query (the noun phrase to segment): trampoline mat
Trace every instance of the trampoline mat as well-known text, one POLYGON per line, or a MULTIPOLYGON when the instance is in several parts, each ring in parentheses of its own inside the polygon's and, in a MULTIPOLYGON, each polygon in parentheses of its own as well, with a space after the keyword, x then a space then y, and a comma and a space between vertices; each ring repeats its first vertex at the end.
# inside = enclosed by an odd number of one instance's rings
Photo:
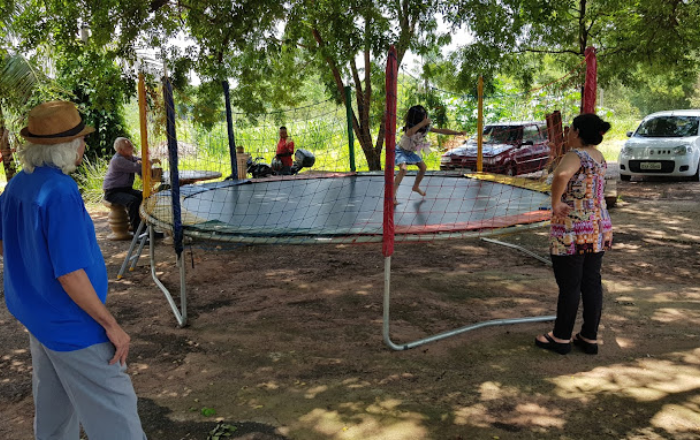
MULTIPOLYGON (((181 192, 182 219, 185 229, 214 235, 281 236, 318 236, 381 235, 384 204, 384 175, 352 175, 343 177, 317 178, 302 177, 271 181, 219 182, 211 184, 183 186, 181 192)), ((435 234, 498 228, 549 220, 549 196, 544 193, 501 183, 467 178, 462 176, 427 175, 420 185, 428 194, 423 197, 411 190, 415 176, 407 175, 400 186, 394 219, 396 234, 435 234)), ((170 191, 157 193, 149 199, 146 210, 151 218, 165 224, 172 224, 170 191)))

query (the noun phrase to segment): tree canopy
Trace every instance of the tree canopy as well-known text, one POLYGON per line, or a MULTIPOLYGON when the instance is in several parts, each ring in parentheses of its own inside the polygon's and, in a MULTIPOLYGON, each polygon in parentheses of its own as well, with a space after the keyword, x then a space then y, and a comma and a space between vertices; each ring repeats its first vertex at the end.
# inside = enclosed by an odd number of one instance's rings
MULTIPOLYGON (((542 77, 545 66, 558 65, 565 69, 581 62, 586 46, 598 48, 600 84, 656 91, 659 95, 688 98, 696 83, 700 29, 695 22, 700 13, 700 2, 683 0, 401 0, 386 2, 374 0, 227 0, 115 0, 66 2, 62 0, 5 0, 0 7, 1 66, 0 90, 14 90, 11 81, 29 81, 17 89, 34 94, 41 75, 55 79, 56 89, 35 96, 61 96, 79 100, 102 123, 112 127, 121 125, 119 118, 110 118, 134 93, 135 64, 144 50, 165 56, 174 85, 192 99, 193 112, 206 121, 222 103, 221 82, 230 79, 232 104, 245 111, 258 112, 276 107, 297 105, 303 98, 305 78, 320 78, 328 94, 341 103, 345 102, 344 86, 353 87, 353 128, 372 169, 378 169, 384 134, 381 103, 383 99, 383 65, 389 44, 396 46, 400 62, 408 50, 416 54, 439 54, 439 48, 450 41, 449 31, 439 29, 436 17, 440 12, 451 27, 466 27, 474 38, 452 57, 442 57, 426 66, 424 73, 447 83, 451 89, 470 92, 481 74, 490 84, 501 73, 518 79, 524 87, 542 77), (197 88, 189 84, 189 73, 194 71, 202 83, 197 88), (90 30, 89 39, 81 38, 81 31, 90 30), (26 60, 24 73, 16 69, 26 60), (181 43, 171 44, 176 36, 181 43)), ((10 93, 2 100, 5 107, 18 105, 10 93)))
POLYGON ((668 79, 676 81, 697 69, 700 32, 696 22, 700 12, 700 4, 696 1, 668 0, 451 0, 445 6, 444 11, 452 24, 468 26, 474 36, 474 43, 463 48, 460 53, 462 83, 473 83, 473 76, 482 74, 489 78, 496 72, 506 71, 518 76, 526 83, 532 80, 547 55, 553 56, 555 61, 570 67, 581 61, 587 46, 597 47, 599 63, 599 82, 604 85, 619 81, 626 85, 639 84, 656 75, 674 72, 668 79), (533 59, 539 63, 526 63, 522 61, 533 59))
POLYGON ((444 44, 449 39, 439 34, 435 17, 439 3, 435 0, 404 0, 388 2, 369 0, 353 0, 341 2, 330 0, 299 0, 291 3, 285 34, 286 46, 298 48, 301 58, 312 68, 320 73, 330 93, 337 97, 338 101, 345 103, 344 86, 352 86, 354 102, 353 128, 367 159, 370 169, 380 170, 380 157, 383 146, 385 125, 382 105, 384 94, 384 63, 389 45, 396 45, 399 65, 408 50, 418 53, 422 53, 437 45, 444 44), (379 127, 375 140, 371 132, 375 126, 379 127))

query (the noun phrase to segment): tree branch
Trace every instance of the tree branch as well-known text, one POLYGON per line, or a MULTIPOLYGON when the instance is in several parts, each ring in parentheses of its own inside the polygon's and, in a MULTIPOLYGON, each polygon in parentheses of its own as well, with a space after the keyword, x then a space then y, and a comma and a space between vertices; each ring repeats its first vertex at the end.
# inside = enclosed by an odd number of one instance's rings
POLYGON ((170 0, 152 0, 150 4, 150 11, 151 13, 155 12, 162 7, 166 5, 169 1, 170 0))
POLYGON ((561 50, 551 50, 543 49, 527 48, 513 51, 510 53, 533 53, 556 54, 573 54, 578 56, 583 55, 583 52, 578 52, 574 50, 567 49, 561 50))
POLYGON ((367 142, 371 145, 371 135, 369 131, 369 107, 370 109, 369 101, 365 102, 362 85, 356 63, 354 58, 351 58, 350 63, 353 79, 356 85, 356 97, 358 108, 358 112, 360 119, 360 131, 359 135, 367 142))
MULTIPOLYGON (((331 70, 342 101, 346 105, 351 105, 351 103, 347 102, 345 94, 344 85, 340 72, 335 62, 329 56, 325 56, 325 59, 331 70)), ((325 43, 317 29, 312 28, 311 31, 319 49, 323 49, 325 47, 325 43)), ((352 119, 353 129, 359 138, 361 135, 360 124, 354 112, 353 111, 352 119)))
POLYGON ((362 91, 362 85, 361 80, 359 76, 359 72, 356 65, 355 59, 351 57, 350 64, 353 80, 355 84, 357 97, 358 101, 358 105, 362 105, 361 101, 363 96, 362 91))
POLYGON ((370 35, 371 27, 371 23, 366 16, 365 21, 365 39, 366 37, 364 54, 365 74, 365 90, 364 97, 365 105, 369 108, 371 97, 372 92, 371 81, 371 44, 368 37, 370 35))
MULTIPOLYGON (((342 98, 343 103, 345 103, 344 84, 338 68, 335 63, 330 57, 326 56, 325 59, 331 70, 338 89, 342 98)), ((320 34, 318 30, 314 28, 315 29, 311 29, 312 34, 317 43, 318 47, 322 50, 325 46, 325 43, 320 34)))
POLYGON ((585 24, 586 15, 587 7, 587 0, 580 0, 579 7, 579 49, 581 53, 584 53, 587 45, 588 40, 588 36, 585 24))

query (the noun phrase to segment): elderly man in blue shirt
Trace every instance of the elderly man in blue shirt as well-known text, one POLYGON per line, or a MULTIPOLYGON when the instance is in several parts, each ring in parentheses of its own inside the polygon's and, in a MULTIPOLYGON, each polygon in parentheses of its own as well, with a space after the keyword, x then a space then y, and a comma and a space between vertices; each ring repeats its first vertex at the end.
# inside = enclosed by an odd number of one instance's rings
MULTIPOLYGON (((140 222, 139 208, 142 201, 142 192, 132 187, 135 179, 135 173, 142 177, 142 163, 140 158, 134 155, 134 147, 130 140, 124 137, 120 137, 115 140, 114 145, 115 154, 110 161, 106 175, 103 183, 104 199, 110 203, 125 206, 128 211, 132 230, 136 232, 140 222)), ((157 158, 151 162, 160 162, 157 158)))
POLYGON ((111 440, 142 440, 146 438, 137 412, 137 398, 125 367, 131 339, 105 306, 108 289, 106 265, 97 242, 93 223, 86 209, 75 181, 69 175, 81 163, 85 148, 84 137, 95 130, 84 124, 74 104, 63 100, 40 104, 29 112, 28 126, 20 132, 27 142, 19 154, 24 168, 8 184, 0 197, 0 248, 4 257, 4 292, 8 310, 28 329, 33 370, 32 376, 35 411, 35 439, 79 439, 81 423, 90 439, 111 440))

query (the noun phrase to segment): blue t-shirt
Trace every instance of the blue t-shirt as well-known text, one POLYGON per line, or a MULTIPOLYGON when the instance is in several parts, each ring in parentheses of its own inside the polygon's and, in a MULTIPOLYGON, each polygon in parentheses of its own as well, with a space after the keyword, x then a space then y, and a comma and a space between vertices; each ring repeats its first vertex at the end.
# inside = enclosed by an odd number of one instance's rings
POLYGON ((45 346, 54 351, 71 351, 108 341, 105 330, 70 298, 56 278, 83 268, 103 304, 107 297, 108 284, 106 266, 97 242, 93 223, 86 209, 75 181, 55 167, 36 167, 33 173, 19 172, 8 184, 4 192, 0 196, 0 237, 2 241, 4 257, 4 286, 6 303, 9 311, 45 346))

